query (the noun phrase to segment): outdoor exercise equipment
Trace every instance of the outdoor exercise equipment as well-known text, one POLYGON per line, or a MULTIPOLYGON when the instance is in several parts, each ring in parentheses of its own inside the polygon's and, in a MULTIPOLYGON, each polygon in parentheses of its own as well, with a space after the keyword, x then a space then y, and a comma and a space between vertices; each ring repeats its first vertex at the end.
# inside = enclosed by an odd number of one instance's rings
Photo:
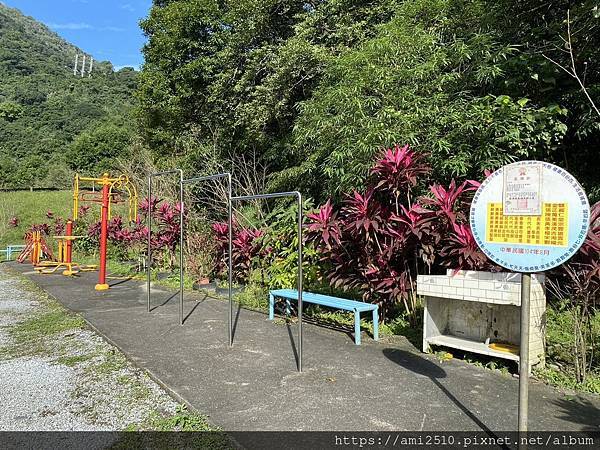
MULTIPOLYGON (((262 194, 243 196, 231 197, 230 202, 239 201, 243 201, 289 197, 294 197, 297 199, 298 207, 297 232, 298 248, 297 247, 298 257, 298 276, 297 280, 298 302, 298 359, 297 363, 298 371, 302 373, 302 358, 303 354, 302 345, 302 324, 303 302, 303 271, 302 267, 303 251, 302 231, 303 215, 302 194, 296 190, 291 192, 283 192, 267 194, 262 194)), ((231 233, 230 235, 230 247, 231 245, 231 233)))
POLYGON ((147 213, 147 226, 148 230, 147 241, 147 261, 146 265, 147 275, 147 311, 151 313, 151 267, 152 263, 151 256, 152 252, 151 243, 152 215, 150 210, 150 206, 152 199, 152 178, 175 174, 179 174, 180 219, 180 247, 179 252, 180 274, 180 324, 183 325, 183 301, 184 291, 183 268, 183 217, 184 213, 183 196, 183 171, 180 169, 174 169, 160 172, 155 172, 148 175, 148 199, 149 209, 147 213))
MULTIPOLYGON (((183 209, 183 184, 192 184, 221 179, 226 178, 227 182, 228 226, 228 299, 229 303, 228 320, 228 332, 229 346, 233 346, 233 337, 232 320, 233 312, 232 289, 232 205, 231 201, 232 195, 232 177, 230 173, 220 173, 220 174, 184 179, 180 181, 182 200, 182 211, 183 209)), ((181 324, 183 324, 183 290, 182 288, 181 303, 181 324)), ((183 225, 180 229, 181 248, 183 246, 183 225)), ((183 268, 183 259, 180 266, 183 268)), ((183 278, 183 269, 181 272, 183 278)))
POLYGON ((133 221, 137 220, 137 190, 126 175, 122 175, 116 178, 111 178, 108 173, 104 173, 101 178, 82 177, 75 175, 74 183, 73 202, 73 217, 75 221, 78 217, 79 202, 92 202, 101 204, 101 224, 100 249, 99 280, 95 287, 96 290, 101 291, 109 289, 109 285, 106 282, 106 257, 107 247, 108 225, 111 214, 111 204, 122 203, 126 201, 119 191, 125 191, 128 195, 128 212, 129 220, 133 221), (103 188, 100 192, 92 191, 84 191, 80 192, 79 186, 80 182, 91 182, 93 187, 97 184, 103 188))
POLYGON ((64 267, 62 274, 66 276, 71 276, 83 271, 93 271, 97 269, 97 265, 83 265, 72 261, 72 242, 76 239, 81 238, 86 236, 73 236, 73 221, 69 219, 66 223, 66 235, 54 236, 52 237, 57 240, 58 249, 56 261, 47 261, 39 262, 34 268, 38 273, 45 274, 52 274, 57 272, 62 267, 64 267))
MULTIPOLYGON (((178 169, 152 173, 148 175, 148 198, 152 199, 152 178, 179 173, 180 218, 180 247, 179 252, 180 274, 180 298, 179 317, 180 325, 183 325, 184 319, 184 261, 183 254, 184 232, 184 185, 199 183, 219 179, 226 178, 228 183, 228 200, 229 248, 228 254, 229 260, 228 268, 229 286, 228 292, 229 298, 228 331, 229 345, 232 345, 232 278, 231 254, 232 228, 232 212, 231 207, 232 181, 230 173, 224 173, 186 179, 183 178, 183 171, 178 169)), ((147 222, 148 233, 147 248, 147 311, 151 312, 151 258, 152 254, 151 241, 152 224, 151 215, 148 213, 147 222)))
POLYGON ((42 259, 47 259, 51 261, 54 259, 53 253, 42 236, 41 231, 30 231, 25 234, 25 247, 18 256, 17 261, 22 264, 27 258, 35 266, 39 265, 42 259))

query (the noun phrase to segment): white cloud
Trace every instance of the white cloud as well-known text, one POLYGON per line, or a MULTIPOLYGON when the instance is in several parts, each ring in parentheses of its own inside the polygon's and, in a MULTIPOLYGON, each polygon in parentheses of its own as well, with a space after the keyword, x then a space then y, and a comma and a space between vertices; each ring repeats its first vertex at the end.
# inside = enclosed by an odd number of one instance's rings
POLYGON ((87 23, 62 23, 64 24, 49 23, 48 26, 53 29, 58 30, 89 30, 102 31, 117 32, 121 32, 126 31, 122 28, 111 26, 102 26, 98 27, 87 23))
POLYGON ((62 24, 50 23, 47 25, 51 28, 56 29, 77 30, 89 29, 93 29, 95 28, 91 25, 86 23, 66 23, 62 24))
POLYGON ((125 29, 117 27, 111 26, 105 26, 107 27, 102 27, 96 28, 97 30, 102 31, 122 32, 126 30, 125 29))
POLYGON ((134 12, 135 10, 135 9, 131 4, 128 3, 120 5, 120 8, 127 11, 134 12))

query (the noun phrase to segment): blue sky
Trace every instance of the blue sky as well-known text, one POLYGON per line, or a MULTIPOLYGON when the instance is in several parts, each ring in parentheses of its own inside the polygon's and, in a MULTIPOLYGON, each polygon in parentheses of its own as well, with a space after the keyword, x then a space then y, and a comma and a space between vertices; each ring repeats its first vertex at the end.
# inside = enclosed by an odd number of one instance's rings
POLYGON ((109 60, 117 69, 125 66, 131 66, 138 68, 143 61, 141 50, 145 40, 138 24, 141 18, 146 17, 151 6, 152 0, 0 0, 8 6, 19 9, 23 13, 45 24, 65 39, 83 50, 98 60, 109 60))

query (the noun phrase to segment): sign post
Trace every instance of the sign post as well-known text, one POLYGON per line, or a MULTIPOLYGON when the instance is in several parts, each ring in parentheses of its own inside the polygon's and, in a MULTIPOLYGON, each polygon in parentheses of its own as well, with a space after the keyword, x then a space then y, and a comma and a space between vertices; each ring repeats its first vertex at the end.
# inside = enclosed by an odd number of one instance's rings
MULTIPOLYGON (((542 216, 542 179, 543 167, 541 163, 533 163, 529 164, 517 164, 506 166, 503 170, 503 210, 504 216, 542 216)), ((519 390, 518 413, 518 433, 526 433, 528 429, 528 389, 530 365, 529 350, 531 279, 531 273, 522 273, 521 280, 520 332, 519 361, 519 390)))
POLYGON ((470 223, 475 241, 488 258, 502 267, 521 274, 520 344, 519 349, 519 390, 518 433, 526 433, 528 429, 528 383, 530 367, 529 343, 531 274, 548 270, 563 264, 578 251, 585 239, 589 228, 590 211, 589 202, 583 189, 574 177, 562 168, 549 163, 534 161, 524 161, 507 165, 493 173, 484 181, 474 196, 470 213, 470 223))
POLYGON ((521 280, 521 296, 520 319, 519 374, 519 390, 518 413, 518 429, 519 433, 526 433, 528 430, 528 402, 529 362, 529 342, 530 320, 530 301, 531 279, 531 274, 523 272, 521 280))

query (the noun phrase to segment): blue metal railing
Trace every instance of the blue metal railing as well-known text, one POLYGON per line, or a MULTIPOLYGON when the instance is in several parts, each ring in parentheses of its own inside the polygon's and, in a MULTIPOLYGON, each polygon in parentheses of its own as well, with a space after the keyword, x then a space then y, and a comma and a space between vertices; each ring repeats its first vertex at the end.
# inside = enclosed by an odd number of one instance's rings
POLYGON ((9 245, 4 249, 0 249, 0 253, 4 253, 4 258, 1 260, 6 261, 11 261, 25 248, 25 245, 19 244, 17 245, 9 245))

